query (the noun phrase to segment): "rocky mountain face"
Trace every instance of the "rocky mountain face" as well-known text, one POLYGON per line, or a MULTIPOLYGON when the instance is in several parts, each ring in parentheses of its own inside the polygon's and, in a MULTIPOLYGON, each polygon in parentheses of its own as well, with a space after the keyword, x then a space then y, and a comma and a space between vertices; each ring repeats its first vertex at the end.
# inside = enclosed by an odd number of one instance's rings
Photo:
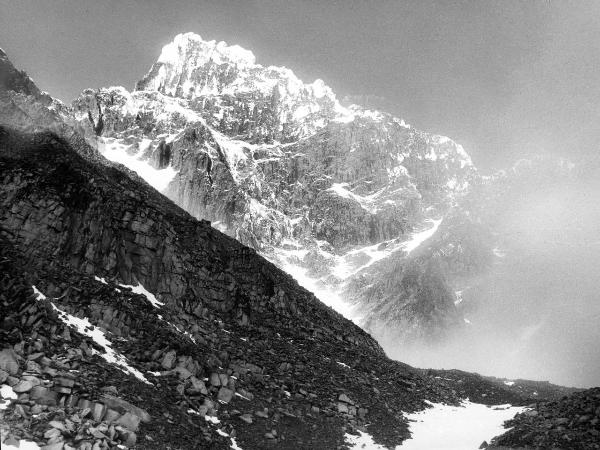
MULTIPOLYGON (((362 267, 401 250, 414 231, 428 227, 430 219, 440 219, 478 176, 469 157, 460 146, 447 138, 418 131, 391 115, 354 106, 344 108, 321 79, 306 85, 287 68, 257 65, 253 53, 235 46, 205 41, 191 32, 179 36, 164 48, 158 60, 131 93, 120 87, 84 91, 73 103, 73 113, 91 145, 110 160, 123 163, 195 217, 211 221, 213 226, 255 249, 311 287, 318 285, 323 289, 322 300, 335 298, 362 267)), ((458 321, 453 301, 444 298, 441 309, 429 304, 402 316, 425 335, 443 334, 437 326, 458 321)), ((433 277, 439 285, 445 284, 440 272, 430 271, 428 276, 417 278, 418 285, 433 277)), ((368 303, 359 291, 355 293, 358 304, 368 303)), ((405 297, 400 302, 413 302, 405 297)))
POLYGON ((287 68, 258 65, 251 51, 220 42, 206 41, 193 33, 181 34, 164 47, 159 58, 131 93, 119 86, 85 91, 73 103, 69 119, 82 129, 90 146, 112 161, 122 163, 196 218, 209 220, 213 226, 254 249, 293 276, 327 303, 373 334, 388 350, 402 343, 430 345, 446 341, 449 336, 468 327, 477 290, 472 287, 500 261, 501 233, 493 219, 519 188, 520 180, 527 180, 527 171, 548 175, 568 169, 568 162, 534 160, 520 163, 512 169, 489 176, 481 176, 461 146, 445 137, 418 131, 392 115, 355 106, 342 106, 331 89, 320 80, 306 85, 287 68))

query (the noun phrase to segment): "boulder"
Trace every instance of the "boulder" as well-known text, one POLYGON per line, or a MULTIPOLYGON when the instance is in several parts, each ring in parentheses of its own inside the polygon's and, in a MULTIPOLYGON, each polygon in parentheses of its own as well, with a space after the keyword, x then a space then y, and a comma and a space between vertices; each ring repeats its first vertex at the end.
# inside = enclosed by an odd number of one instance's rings
POLYGON ((165 354, 161 362, 162 367, 168 370, 172 369, 174 366, 176 359, 176 354, 175 350, 171 350, 165 354))
POLYGON ((129 412, 127 412, 118 419, 115 423, 124 427, 131 431, 135 432, 138 428, 140 423, 140 417, 137 416, 129 412))
POLYGON ((0 369, 6 372, 11 375, 16 375, 19 370, 19 366, 16 353, 11 349, 5 349, 0 352, 0 369))
POLYGON ((105 394, 101 398, 103 403, 108 407, 117 411, 123 414, 128 412, 140 418, 142 422, 146 423, 150 422, 151 418, 147 411, 132 404, 120 398, 105 394))
POLYGON ((34 386, 32 382, 27 380, 20 380, 14 387, 13 385, 13 390, 17 393, 25 393, 30 391, 33 387, 34 386))
POLYGON ((232 399, 234 394, 234 391, 225 387, 221 387, 219 391, 217 396, 217 400, 225 403, 229 403, 232 399))

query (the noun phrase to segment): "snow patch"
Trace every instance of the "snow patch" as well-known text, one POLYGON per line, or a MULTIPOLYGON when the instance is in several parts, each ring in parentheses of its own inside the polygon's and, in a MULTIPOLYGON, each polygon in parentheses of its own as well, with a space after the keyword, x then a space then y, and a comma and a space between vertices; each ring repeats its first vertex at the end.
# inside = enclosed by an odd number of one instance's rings
POLYGON ((17 395, 11 387, 7 385, 2 385, 0 388, 0 398, 3 400, 0 400, 0 411, 5 409, 11 404, 10 400, 15 400, 19 397, 17 395))
MULTIPOLYGON (((505 432, 503 423, 525 409, 521 407, 513 407, 509 405, 488 406, 467 401, 463 402, 461 406, 452 406, 427 402, 433 407, 422 411, 405 415, 409 420, 412 437, 396 447, 396 450, 454 450, 477 449, 483 441, 489 441, 494 437, 505 432)), ((388 448, 375 443, 372 437, 367 433, 360 431, 358 436, 345 434, 346 441, 352 450, 386 450, 388 448)))
POLYGON ((216 131, 211 129, 214 137, 225 157, 232 176, 237 183, 240 179, 238 172, 239 170, 244 168, 248 161, 248 157, 246 153, 248 150, 248 145, 243 141, 233 140, 216 131))
POLYGON ((119 284, 119 286, 130 289, 133 293, 144 295, 148 300, 155 308, 159 308, 159 307, 164 305, 164 303, 157 300, 155 296, 144 288, 144 287, 139 281, 137 286, 127 285, 123 284, 119 284))
POLYGON ((179 333, 187 337, 192 343, 197 344, 196 340, 195 339, 192 335, 192 334, 187 331, 184 331, 174 324, 164 319, 162 315, 158 314, 158 318, 163 321, 165 322, 172 327, 179 333))
POLYGON ((345 301, 339 294, 328 288, 318 280, 307 275, 307 269, 298 266, 292 263, 285 257, 283 263, 279 267, 290 275, 302 286, 314 294, 325 305, 329 306, 348 319, 357 323, 358 318, 354 317, 354 308, 345 301))
POLYGON ((375 443, 372 437, 367 433, 359 430, 357 435, 345 434, 345 439, 351 450, 388 450, 388 448, 384 446, 375 443))
MULTIPOLYGON (((242 450, 237 444, 236 440, 223 430, 221 428, 217 428, 216 431, 218 434, 224 437, 229 437, 231 440, 230 448, 236 450, 242 450)), ((204 415, 204 419, 214 425, 217 425, 221 423, 219 419, 215 416, 204 415)), ((199 414, 198 412, 192 409, 188 409, 188 413, 199 414)))
POLYGON ((494 247, 492 251, 496 257, 502 258, 506 256, 506 252, 502 250, 498 247, 494 247))
POLYGON ((220 423, 220 420, 215 416, 213 416, 205 415, 204 418, 206 421, 211 423, 215 425, 220 423))
MULTIPOLYGON (((112 348, 112 344, 106 337, 103 331, 89 322, 88 318, 81 319, 70 314, 60 309, 52 302, 49 303, 58 314, 59 318, 67 325, 76 329, 81 334, 90 337, 100 346, 104 349, 105 353, 99 355, 109 363, 117 366, 126 373, 129 373, 147 384, 151 384, 140 371, 132 367, 124 356, 117 352, 112 348)), ((34 286, 32 286, 38 300, 47 298, 34 286)), ((96 352, 93 348, 92 352, 96 352)))
POLYGON ((348 183, 333 183, 331 187, 326 190, 333 192, 339 196, 343 198, 349 199, 354 201, 358 203, 361 207, 370 213, 374 214, 378 211, 374 204, 375 201, 383 191, 385 189, 382 189, 370 195, 366 196, 362 196, 355 194, 348 189, 348 183))
POLYGON ((455 305, 458 305, 463 302, 463 291, 461 290, 457 291, 455 291, 455 295, 456 299, 454 302, 455 305))
POLYGON ((108 284, 104 278, 100 277, 94 276, 94 279, 99 282, 106 285, 108 284))
POLYGON ((434 225, 430 228, 421 232, 413 234, 410 240, 403 242, 403 248, 407 255, 409 254, 417 248, 424 242, 435 234, 443 220, 444 219, 432 219, 428 221, 434 225))
POLYGON ((98 149, 101 154, 109 160, 123 165, 135 172, 154 188, 160 192, 164 192, 178 172, 171 166, 161 169, 157 169, 151 166, 147 160, 142 160, 143 150, 138 151, 136 154, 131 154, 127 151, 130 146, 123 143, 116 139, 100 137, 98 141, 98 149))
POLYGON ((520 407, 512 407, 508 405, 488 406, 471 402, 467 400, 459 407, 427 402, 433 407, 423 411, 405 415, 411 422, 409 427, 413 437, 406 441, 398 448, 402 450, 418 450, 427 449, 452 450, 477 449, 484 440, 488 442, 494 437, 506 432, 502 424, 526 408, 520 407))
POLYGON ((1 446, 2 450, 40 450, 40 447, 35 442, 24 440, 19 440, 18 446, 10 445, 4 443, 8 433, 3 429, 1 440, 0 438, 1 446))

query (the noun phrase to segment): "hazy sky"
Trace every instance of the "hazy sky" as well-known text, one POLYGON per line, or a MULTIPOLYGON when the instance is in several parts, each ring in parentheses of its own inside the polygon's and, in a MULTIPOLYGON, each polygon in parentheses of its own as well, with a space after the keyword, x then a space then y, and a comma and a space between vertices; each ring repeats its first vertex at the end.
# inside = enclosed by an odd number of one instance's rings
POLYGON ((480 167, 505 166, 519 156, 535 152, 547 152, 574 157, 596 153, 600 139, 600 2, 535 0, 459 1, 273 1, 127 0, 0 0, 0 45, 18 67, 27 71, 42 89, 69 103, 83 88, 122 85, 130 89, 157 58, 161 48, 180 32, 194 31, 206 39, 224 40, 253 50, 259 63, 287 66, 306 82, 322 77, 342 99, 345 95, 366 98, 369 106, 392 112, 418 128, 452 137, 464 146, 480 167))

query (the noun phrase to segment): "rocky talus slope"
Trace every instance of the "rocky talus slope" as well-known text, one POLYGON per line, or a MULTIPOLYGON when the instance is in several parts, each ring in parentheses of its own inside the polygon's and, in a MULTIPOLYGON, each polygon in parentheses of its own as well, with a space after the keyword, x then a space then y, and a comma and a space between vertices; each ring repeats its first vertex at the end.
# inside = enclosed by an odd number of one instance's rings
POLYGON ((156 191, 119 170, 83 159, 61 138, 52 133, 28 134, 4 128, 0 134, 0 227, 2 239, 2 349, 0 364, 2 381, 16 397, 2 410, 5 443, 24 438, 48 444, 52 448, 111 448, 116 445, 143 448, 226 448, 235 443, 242 448, 343 448, 345 433, 364 428, 381 444, 397 445, 410 434, 403 412, 426 408, 425 400, 456 402, 479 391, 482 402, 522 402, 526 399, 476 376, 467 382, 440 383, 436 378, 389 359, 370 336, 316 299, 286 274, 248 248, 187 214, 156 191))
POLYGON ((511 429, 504 434, 494 439, 488 448, 497 448, 558 449, 587 450, 600 448, 600 387, 573 394, 552 402, 538 402, 529 410, 519 414, 513 419, 509 420, 506 424, 511 429))

